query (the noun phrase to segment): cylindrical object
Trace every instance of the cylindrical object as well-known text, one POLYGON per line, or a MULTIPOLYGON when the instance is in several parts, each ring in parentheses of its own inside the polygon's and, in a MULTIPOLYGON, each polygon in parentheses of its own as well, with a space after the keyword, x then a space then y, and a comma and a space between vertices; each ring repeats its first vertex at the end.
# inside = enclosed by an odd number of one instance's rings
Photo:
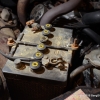
POLYGON ((93 66, 89 63, 81 66, 80 66, 73 71, 71 72, 70 76, 70 80, 72 80, 75 76, 79 74, 85 70, 93 66))
POLYGON ((46 49, 46 46, 42 43, 41 43, 37 45, 37 49, 41 51, 42 51, 46 49))
POLYGON ((30 0, 18 0, 17 11, 20 22, 24 25, 22 26, 25 26, 26 20, 26 8, 30 0))
POLYGON ((30 63, 30 67, 33 71, 34 70, 38 69, 41 65, 41 63, 37 61, 34 61, 30 63))
POLYGON ((42 33, 45 37, 46 36, 50 34, 50 31, 45 29, 45 31, 44 29, 42 33))
POLYGON ((45 43, 48 39, 48 37, 47 36, 43 36, 40 38, 40 42, 45 43))
POLYGON ((43 27, 45 27, 45 29, 49 30, 53 27, 52 26, 51 24, 47 24, 43 27))
POLYGON ((44 25, 51 22, 52 21, 54 21, 52 20, 59 16, 67 13, 71 11, 76 7, 77 7, 82 0, 69 0, 68 2, 61 4, 60 5, 53 8, 46 13, 42 18, 40 22, 41 25, 44 25))
POLYGON ((95 32, 89 28, 85 28, 84 30, 83 28, 83 32, 90 37, 98 44, 100 44, 100 36, 95 32))
POLYGON ((44 55, 43 54, 43 53, 39 51, 37 52, 33 55, 34 59, 42 59, 44 55))
POLYGON ((98 11, 87 13, 82 17, 82 22, 87 25, 100 24, 100 10, 98 11))

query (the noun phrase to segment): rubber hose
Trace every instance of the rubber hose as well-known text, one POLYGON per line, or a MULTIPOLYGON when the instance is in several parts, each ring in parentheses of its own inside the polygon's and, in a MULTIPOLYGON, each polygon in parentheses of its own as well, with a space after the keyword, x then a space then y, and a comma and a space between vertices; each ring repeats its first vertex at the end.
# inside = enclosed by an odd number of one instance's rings
POLYGON ((85 28, 84 30, 83 28, 83 33, 84 33, 90 37, 92 38, 90 39, 93 39, 96 43, 100 45, 100 36, 95 32, 89 28, 85 28))
POLYGON ((23 26, 27 25, 26 24, 26 12, 27 6, 30 0, 18 0, 17 9, 17 11, 18 17, 23 26))
POLYGON ((71 72, 70 76, 70 80, 71 80, 76 76, 85 70, 93 66, 89 63, 84 65, 83 65, 75 69, 75 70, 71 72))
POLYGON ((46 13, 43 17, 40 22, 41 25, 46 25, 44 24, 50 23, 57 17, 61 15, 65 14, 71 11, 79 5, 79 3, 83 0, 69 0, 68 2, 61 4, 58 6, 53 8, 46 13))
POLYGON ((87 25, 100 24, 100 10, 98 11, 87 13, 84 15, 83 14, 82 21, 83 23, 87 25))

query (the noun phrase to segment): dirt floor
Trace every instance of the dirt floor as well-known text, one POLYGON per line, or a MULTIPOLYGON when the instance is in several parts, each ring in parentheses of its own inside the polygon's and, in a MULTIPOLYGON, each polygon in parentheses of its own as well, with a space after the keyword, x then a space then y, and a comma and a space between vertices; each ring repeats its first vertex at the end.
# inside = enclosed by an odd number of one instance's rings
MULTIPOLYGON (((0 50, 4 52, 5 53, 9 53, 9 48, 6 43, 7 43, 7 39, 8 37, 7 36, 2 34, 1 32, 0 35, 0 50)), ((3 68, 7 60, 6 58, 1 55, 0 56, 0 68, 3 68)))

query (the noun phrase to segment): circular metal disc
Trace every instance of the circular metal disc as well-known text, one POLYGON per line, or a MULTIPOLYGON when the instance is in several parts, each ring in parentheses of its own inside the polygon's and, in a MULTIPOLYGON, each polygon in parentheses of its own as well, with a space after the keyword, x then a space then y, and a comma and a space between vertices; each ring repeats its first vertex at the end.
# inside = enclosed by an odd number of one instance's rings
POLYGON ((42 17, 46 11, 46 9, 44 5, 43 4, 39 4, 35 6, 31 12, 30 17, 30 19, 34 19, 36 23, 37 22, 42 18, 42 17))
POLYGON ((46 30, 47 28, 48 30, 52 28, 52 25, 51 24, 47 24, 44 26, 46 30))
POLYGON ((87 59, 89 59, 89 61, 90 61, 92 65, 99 67, 100 65, 100 49, 97 49, 93 50, 88 54, 84 57, 87 59))
POLYGON ((45 31, 44 29, 42 33, 45 37, 46 36, 50 34, 50 31, 45 29, 45 31))
POLYGON ((37 52, 32 56, 36 59, 42 59, 43 57, 44 56, 42 52, 39 51, 37 52))
POLYGON ((45 50, 46 48, 46 46, 42 43, 41 43, 37 45, 37 49, 40 50, 45 50))
POLYGON ((30 63, 30 68, 34 70, 34 69, 38 69, 41 65, 40 62, 36 61, 34 61, 30 63))

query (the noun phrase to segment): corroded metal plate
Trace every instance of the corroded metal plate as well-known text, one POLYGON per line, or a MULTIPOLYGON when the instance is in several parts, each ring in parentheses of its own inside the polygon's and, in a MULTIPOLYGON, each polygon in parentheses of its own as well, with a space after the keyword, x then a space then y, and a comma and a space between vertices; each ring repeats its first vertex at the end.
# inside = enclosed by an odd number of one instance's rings
MULTIPOLYGON (((64 68, 66 69, 60 70, 62 69, 56 68, 54 65, 51 69, 51 66, 48 68, 42 65, 40 70, 36 71, 32 71, 28 64, 25 65, 25 68, 19 69, 16 68, 14 63, 12 61, 8 60, 4 68, 3 67, 3 72, 6 73, 10 73, 15 74, 28 76, 40 78, 45 79, 60 81, 67 81, 67 77, 69 66, 69 65, 71 62, 72 54, 72 50, 64 51, 65 50, 49 49, 49 48, 43 52, 45 57, 46 55, 49 58, 53 58, 58 57, 59 59, 59 57, 63 59, 64 63, 66 63, 68 65, 64 68)), ((48 35, 49 39, 49 41, 45 44, 48 45, 59 47, 66 47, 69 43, 70 45, 70 41, 72 36, 72 30, 61 28, 53 28, 52 32, 51 30, 51 34, 49 37, 48 35)), ((35 43, 39 44, 40 43, 40 39, 43 35, 42 32, 43 30, 38 32, 34 32, 30 30, 32 29, 26 26, 24 30, 21 34, 23 34, 23 36, 21 40, 21 41, 26 42, 35 43)), ((38 52, 37 51, 37 48, 35 47, 23 45, 18 45, 18 46, 14 54, 14 56, 29 57, 29 58, 33 57, 34 53, 38 52)), ((13 47, 11 51, 12 52, 15 47, 13 47)), ((45 28, 43 27, 42 27, 43 29, 45 28)), ((66 66, 64 64, 62 65, 66 66)), ((17 40, 19 40, 18 38, 17 40)))

